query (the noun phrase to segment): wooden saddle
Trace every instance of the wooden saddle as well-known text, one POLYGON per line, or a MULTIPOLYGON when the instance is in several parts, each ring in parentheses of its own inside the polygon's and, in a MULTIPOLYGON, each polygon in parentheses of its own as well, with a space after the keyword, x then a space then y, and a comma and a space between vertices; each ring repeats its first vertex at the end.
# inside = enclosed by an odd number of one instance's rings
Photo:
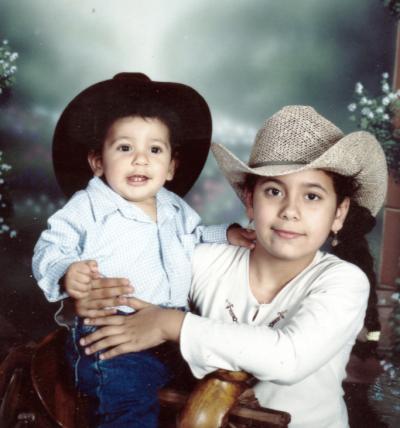
MULTIPOLYGON (((60 329, 48 335, 38 344, 29 344, 16 347, 11 350, 0 366, 0 428, 30 427, 51 428, 57 427, 72 428, 89 428, 85 418, 85 399, 76 391, 71 383, 68 369, 63 357, 66 329, 60 329)), ((249 377, 246 373, 218 370, 197 383, 193 390, 188 392, 172 388, 165 388, 160 391, 159 396, 161 408, 159 428, 218 428, 222 427, 237 428, 253 427, 266 428, 287 427, 290 421, 289 413, 259 407, 254 400, 242 399, 241 395, 248 386, 247 381, 249 377)))

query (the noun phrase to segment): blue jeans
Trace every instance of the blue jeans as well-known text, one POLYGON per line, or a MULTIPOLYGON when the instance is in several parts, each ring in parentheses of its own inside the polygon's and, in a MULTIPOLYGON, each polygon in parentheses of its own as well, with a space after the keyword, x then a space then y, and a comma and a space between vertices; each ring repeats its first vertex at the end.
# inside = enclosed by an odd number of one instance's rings
POLYGON ((108 428, 156 428, 158 424, 159 407, 157 394, 159 389, 173 378, 173 366, 177 361, 177 347, 170 344, 164 344, 149 350, 121 355, 108 360, 99 360, 99 353, 88 356, 84 353, 84 349, 79 345, 79 339, 95 331, 96 327, 83 325, 82 320, 77 318, 75 325, 71 330, 66 349, 67 359, 72 370, 76 386, 80 392, 89 397, 88 419, 91 427, 108 428))

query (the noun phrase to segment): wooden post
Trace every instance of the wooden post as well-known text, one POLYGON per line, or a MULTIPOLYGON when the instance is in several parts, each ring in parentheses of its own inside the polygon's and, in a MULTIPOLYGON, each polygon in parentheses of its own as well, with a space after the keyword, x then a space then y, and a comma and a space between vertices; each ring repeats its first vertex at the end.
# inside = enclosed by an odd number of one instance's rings
MULTIPOLYGON (((390 329, 387 322, 394 304, 390 301, 390 296, 397 288, 395 281, 400 272, 399 266, 400 256, 400 183, 396 183, 391 175, 389 179, 388 193, 384 209, 383 232, 383 237, 381 251, 381 260, 378 295, 384 298, 385 302, 379 309, 382 323, 382 339, 380 344, 382 348, 386 348, 390 347, 390 329)), ((393 87, 395 90, 400 89, 400 23, 398 23, 396 44, 395 61, 393 77, 393 87)), ((400 126, 400 123, 396 123, 395 126, 400 126)))

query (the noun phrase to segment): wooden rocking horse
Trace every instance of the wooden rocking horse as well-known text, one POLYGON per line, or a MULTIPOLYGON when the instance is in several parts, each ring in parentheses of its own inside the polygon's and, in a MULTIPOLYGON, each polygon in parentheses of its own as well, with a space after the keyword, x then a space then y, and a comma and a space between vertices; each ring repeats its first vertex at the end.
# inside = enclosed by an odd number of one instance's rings
MULTIPOLYGON (((32 427, 49 428, 59 427, 70 428, 88 428, 84 417, 85 411, 85 398, 78 393, 70 382, 63 354, 66 329, 60 329, 47 336, 38 345, 30 344, 13 348, 0 366, 0 428, 32 427)), ((287 427, 291 416, 285 412, 258 407, 241 402, 240 396, 247 387, 248 374, 241 372, 230 372, 219 369, 198 383, 191 393, 166 388, 160 391, 159 396, 161 407, 160 428, 217 428, 221 427, 240 428, 250 427, 271 428, 287 427)))

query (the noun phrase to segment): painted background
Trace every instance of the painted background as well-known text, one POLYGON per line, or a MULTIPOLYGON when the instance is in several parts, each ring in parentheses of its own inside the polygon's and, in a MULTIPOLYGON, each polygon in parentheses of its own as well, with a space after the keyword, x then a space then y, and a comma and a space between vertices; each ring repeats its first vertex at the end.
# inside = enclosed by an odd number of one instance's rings
MULTIPOLYGON (((30 265, 33 246, 49 215, 65 202, 54 179, 51 162, 51 140, 57 118, 69 100, 86 87, 122 71, 141 71, 154 80, 177 81, 195 87, 208 101, 214 120, 213 140, 225 144, 244 160, 257 130, 265 119, 283 106, 289 104, 310 104, 346 131, 354 130, 354 124, 348 120, 347 106, 351 101, 355 83, 360 81, 373 92, 377 90, 382 72, 392 72, 394 57, 395 22, 377 0, 279 0, 185 0, 117 0, 113 1, 101 0, 0 0, 0 39, 7 39, 14 50, 19 52, 17 82, 12 91, 0 99, 0 144, 4 160, 13 167, 7 178, 7 189, 13 201, 13 212, 9 212, 9 221, 18 231, 17 238, 0 238, 0 265, 1 273, 0 318, 4 340, 16 334, 28 338, 36 338, 55 327, 51 317, 57 305, 47 303, 31 276, 30 265)), ((210 157, 200 179, 187 198, 208 223, 244 220, 242 207, 219 173, 214 162, 210 157)), ((375 255, 379 255, 380 227, 370 238, 375 255)))

